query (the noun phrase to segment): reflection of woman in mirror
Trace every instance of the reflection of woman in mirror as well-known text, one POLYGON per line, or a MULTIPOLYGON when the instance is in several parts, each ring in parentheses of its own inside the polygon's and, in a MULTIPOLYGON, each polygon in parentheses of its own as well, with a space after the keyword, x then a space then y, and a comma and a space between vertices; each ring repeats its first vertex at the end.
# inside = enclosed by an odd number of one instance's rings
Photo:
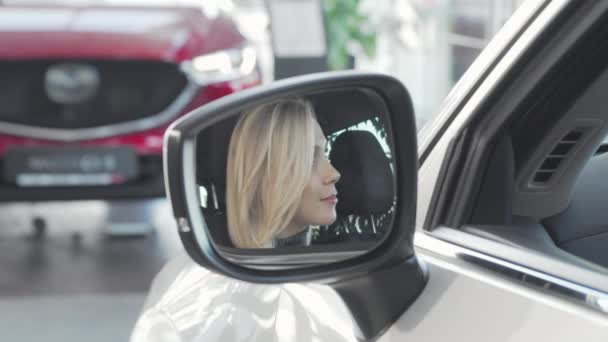
POLYGON ((285 99, 259 106, 245 113, 235 127, 230 142, 227 167, 227 191, 226 198, 229 233, 234 246, 242 248, 260 248, 309 245, 311 238, 310 226, 332 224, 336 219, 337 192, 335 186, 340 176, 339 172, 331 165, 324 152, 326 141, 311 104, 303 99, 285 99))

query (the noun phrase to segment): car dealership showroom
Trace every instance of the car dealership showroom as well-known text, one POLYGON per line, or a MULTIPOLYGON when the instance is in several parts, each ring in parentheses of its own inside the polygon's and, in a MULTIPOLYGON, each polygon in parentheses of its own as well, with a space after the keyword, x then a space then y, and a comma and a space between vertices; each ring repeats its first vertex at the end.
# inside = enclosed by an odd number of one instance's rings
MULTIPOLYGON (((312 73, 352 69, 391 75, 408 88, 419 133, 434 119, 448 93, 508 19, 525 1, 509 0, 0 0, 0 341, 127 341, 134 338, 134 329, 144 310, 166 289, 152 285, 156 278, 175 279, 181 277, 166 267, 189 259, 179 234, 190 228, 177 219, 167 193, 167 168, 176 166, 165 159, 166 134, 175 122, 200 108, 212 108, 220 99, 269 87, 284 79, 312 73)), ((223 190, 211 183, 200 191, 201 202, 221 204, 223 190)), ((219 136, 197 147, 205 151, 227 150, 226 140, 219 136)), ((369 225, 361 223, 353 234, 377 236, 379 229, 372 219, 369 225)), ((380 121, 370 121, 356 127, 384 137, 380 121)), ((349 178, 346 172, 340 171, 343 182, 349 178)), ((208 340, 204 335, 190 340, 208 340)), ((211 151, 208 164, 215 162, 211 151)), ((324 202, 337 201, 335 195, 324 202)), ((235 335, 233 340, 249 340, 235 335)), ((342 126, 331 131, 340 134, 342 126)), ((328 142, 336 137, 328 133, 328 142)))

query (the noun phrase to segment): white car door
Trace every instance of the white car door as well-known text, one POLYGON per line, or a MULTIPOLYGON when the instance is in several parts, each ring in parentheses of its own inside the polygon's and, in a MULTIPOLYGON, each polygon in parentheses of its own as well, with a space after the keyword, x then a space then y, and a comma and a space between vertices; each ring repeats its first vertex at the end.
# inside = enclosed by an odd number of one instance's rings
MULTIPOLYGON (((405 339, 436 341, 450 339, 460 341, 523 341, 536 340, 569 341, 579 339, 605 341, 608 325, 608 293, 583 284, 590 277, 601 282, 606 270, 589 266, 600 275, 588 272, 572 277, 552 274, 545 269, 558 269, 564 265, 533 250, 521 251, 521 246, 514 246, 507 241, 492 241, 493 246, 481 252, 470 247, 483 240, 460 233, 458 239, 443 240, 447 234, 433 234, 428 227, 416 234, 415 243, 419 254, 430 267, 429 283, 412 307, 381 337, 378 341, 397 341, 405 339), (529 263, 512 261, 504 257, 509 253, 492 253, 492 248, 497 252, 502 248, 520 250, 529 263), (549 264, 543 271, 536 269, 536 258, 542 258, 539 262, 549 264), (468 240, 467 247, 457 244, 468 240)), ((526 14, 538 11, 503 56, 468 95, 470 99, 463 103, 457 102, 475 87, 468 77, 483 74, 493 58, 499 55, 503 44, 508 44, 509 27, 499 34, 465 76, 462 84, 449 95, 439 120, 422 132, 422 155, 426 158, 420 167, 417 224, 422 227, 428 217, 429 205, 433 205, 432 196, 437 184, 441 182, 441 165, 449 155, 448 145, 466 125, 485 98, 499 83, 548 26, 569 5, 567 1, 554 1, 550 3, 526 2, 512 20, 521 20, 520 25, 526 20, 526 14), (449 115, 453 115, 451 124, 442 126, 449 115), (443 135, 436 134, 443 128, 443 135)))

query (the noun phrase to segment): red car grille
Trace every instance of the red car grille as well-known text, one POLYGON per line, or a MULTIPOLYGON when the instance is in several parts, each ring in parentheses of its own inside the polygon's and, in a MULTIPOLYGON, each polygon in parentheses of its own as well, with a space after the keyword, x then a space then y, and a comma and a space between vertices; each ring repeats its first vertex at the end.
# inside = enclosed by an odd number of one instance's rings
POLYGON ((52 61, 0 61, 0 121, 31 126, 65 129, 87 128, 115 124, 140 119, 158 114, 167 108, 184 90, 188 82, 186 76, 173 64, 149 61, 52 61))

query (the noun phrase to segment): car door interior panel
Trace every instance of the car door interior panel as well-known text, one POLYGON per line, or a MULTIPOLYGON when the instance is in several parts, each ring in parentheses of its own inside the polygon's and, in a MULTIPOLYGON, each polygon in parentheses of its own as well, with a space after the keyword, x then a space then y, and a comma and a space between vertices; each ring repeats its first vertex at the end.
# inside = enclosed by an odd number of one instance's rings
POLYGON ((608 173, 608 154, 600 154, 591 158, 583 170, 573 190, 570 204, 567 209, 558 214, 543 220, 543 222, 552 238, 559 247, 574 254, 608 268, 608 219, 608 208, 606 198, 608 194, 608 182, 605 177, 608 173))

